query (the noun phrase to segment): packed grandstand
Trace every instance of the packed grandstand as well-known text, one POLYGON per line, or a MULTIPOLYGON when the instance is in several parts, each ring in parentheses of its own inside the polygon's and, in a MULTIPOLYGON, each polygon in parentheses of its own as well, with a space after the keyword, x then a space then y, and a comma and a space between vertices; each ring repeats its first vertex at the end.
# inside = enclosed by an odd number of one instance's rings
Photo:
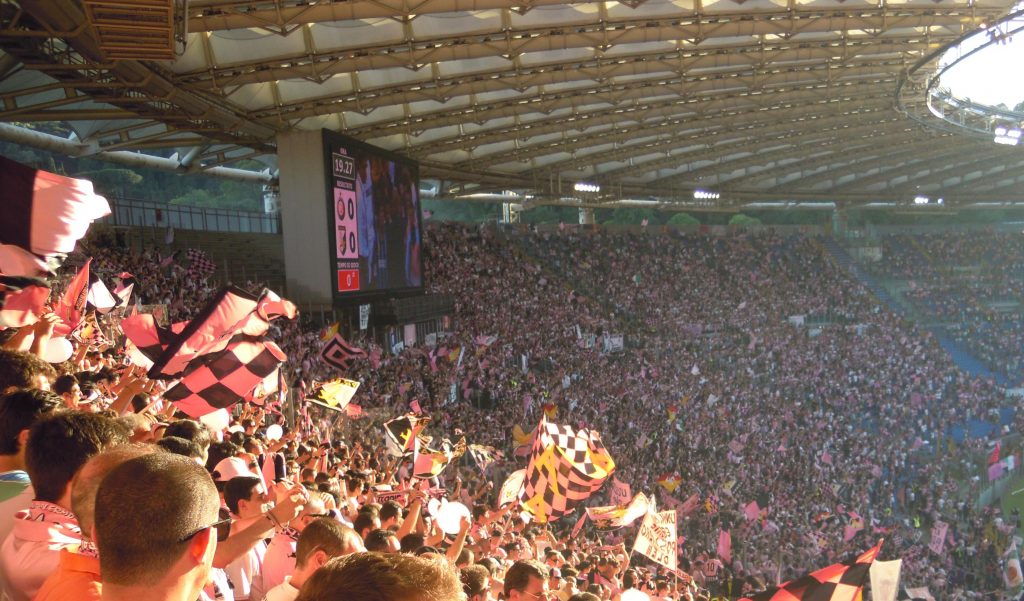
POLYGON ((679 231, 673 228, 527 227, 427 222, 423 245, 426 292, 455 299, 448 326, 424 343, 387 346, 364 329, 341 327, 323 315, 306 315, 256 282, 223 289, 202 249, 158 244, 141 247, 95 226, 48 282, 5 277, 4 350, 0 351, 0 443, 3 452, 0 576, 6 600, 117 599, 160 591, 175 599, 719 599, 853 599, 867 584, 868 567, 900 559, 899 598, 1003 599, 1019 588, 1018 513, 1001 509, 1019 465, 1019 422, 1013 399, 1020 361, 1021 234, 988 231, 882 236, 882 260, 851 269, 831 236, 790 230, 679 231), (983 362, 985 376, 963 369, 944 343, 983 362), (902 298, 882 302, 873 290, 878 281, 901 282, 902 298), (268 348, 284 354, 266 373, 256 371, 268 348), (215 318, 238 307, 247 306, 239 323, 215 318), (260 384, 239 389, 239 369, 260 384), (344 349, 330 358, 322 350, 334 340, 344 349))

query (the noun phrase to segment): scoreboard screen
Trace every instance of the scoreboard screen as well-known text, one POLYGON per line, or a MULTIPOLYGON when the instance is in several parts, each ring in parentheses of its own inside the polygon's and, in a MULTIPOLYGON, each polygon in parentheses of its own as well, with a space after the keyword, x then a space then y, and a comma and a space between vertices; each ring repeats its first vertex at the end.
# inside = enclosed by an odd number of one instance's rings
POLYGON ((370 297, 422 291, 422 239, 418 164, 411 160, 345 136, 324 130, 323 134, 328 180, 328 223, 332 252, 332 288, 336 301, 364 301, 370 297))

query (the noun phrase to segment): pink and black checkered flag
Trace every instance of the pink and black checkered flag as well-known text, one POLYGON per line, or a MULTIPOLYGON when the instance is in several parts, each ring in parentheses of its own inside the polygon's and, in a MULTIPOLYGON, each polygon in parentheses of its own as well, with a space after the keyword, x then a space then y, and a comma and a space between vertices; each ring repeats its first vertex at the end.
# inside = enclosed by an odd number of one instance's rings
POLYGON ((589 429, 574 430, 570 427, 551 424, 543 418, 534 435, 533 445, 520 498, 523 508, 531 514, 538 523, 546 523, 566 515, 600 488, 615 470, 615 463, 602 443, 599 433, 589 429))
POLYGON ((862 554, 854 560, 832 565, 776 587, 749 597, 743 597, 739 601, 853 601, 860 598, 864 585, 868 578, 871 565, 879 553, 883 543, 881 539, 876 546, 862 554))
POLYGON ((293 319, 297 313, 296 307, 267 289, 258 297, 239 288, 227 287, 216 294, 200 312, 166 348, 156 360, 148 375, 155 379, 175 379, 181 377, 191 362, 204 355, 221 352, 238 333, 258 337, 266 334, 270 321, 279 317, 293 319))
POLYGON ((164 398, 174 403, 177 408, 193 417, 199 417, 222 408, 227 409, 239 401, 253 401, 253 391, 269 376, 275 373, 287 357, 275 343, 242 334, 232 339, 223 351, 204 356, 191 363, 180 381, 165 393, 164 398))
POLYGON ((190 248, 187 252, 187 256, 190 261, 188 272, 190 278, 203 279, 212 275, 216 268, 215 264, 204 251, 198 249, 190 248))

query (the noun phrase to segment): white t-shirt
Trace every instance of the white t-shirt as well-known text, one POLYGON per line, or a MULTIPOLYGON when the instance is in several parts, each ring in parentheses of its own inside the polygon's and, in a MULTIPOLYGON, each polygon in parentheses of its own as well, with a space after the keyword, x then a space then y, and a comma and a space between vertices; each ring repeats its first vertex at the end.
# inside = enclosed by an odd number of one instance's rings
POLYGON ((299 593, 299 589, 290 584, 291 577, 289 575, 285 581, 269 590, 262 601, 294 601, 299 593))
POLYGON ((262 580, 262 568, 267 545, 264 541, 259 541, 254 548, 234 561, 225 568, 225 572, 233 587, 235 601, 259 600, 265 591, 262 580))

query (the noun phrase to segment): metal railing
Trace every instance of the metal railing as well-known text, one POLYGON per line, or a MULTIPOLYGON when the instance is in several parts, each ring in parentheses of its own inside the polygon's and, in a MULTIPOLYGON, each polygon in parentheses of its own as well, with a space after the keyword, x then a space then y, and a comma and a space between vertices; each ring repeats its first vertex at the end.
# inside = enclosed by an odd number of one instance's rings
POLYGON ((134 227, 172 227, 176 229, 224 232, 279 234, 281 230, 279 214, 179 205, 171 205, 131 199, 108 199, 113 213, 102 221, 111 225, 134 227))

